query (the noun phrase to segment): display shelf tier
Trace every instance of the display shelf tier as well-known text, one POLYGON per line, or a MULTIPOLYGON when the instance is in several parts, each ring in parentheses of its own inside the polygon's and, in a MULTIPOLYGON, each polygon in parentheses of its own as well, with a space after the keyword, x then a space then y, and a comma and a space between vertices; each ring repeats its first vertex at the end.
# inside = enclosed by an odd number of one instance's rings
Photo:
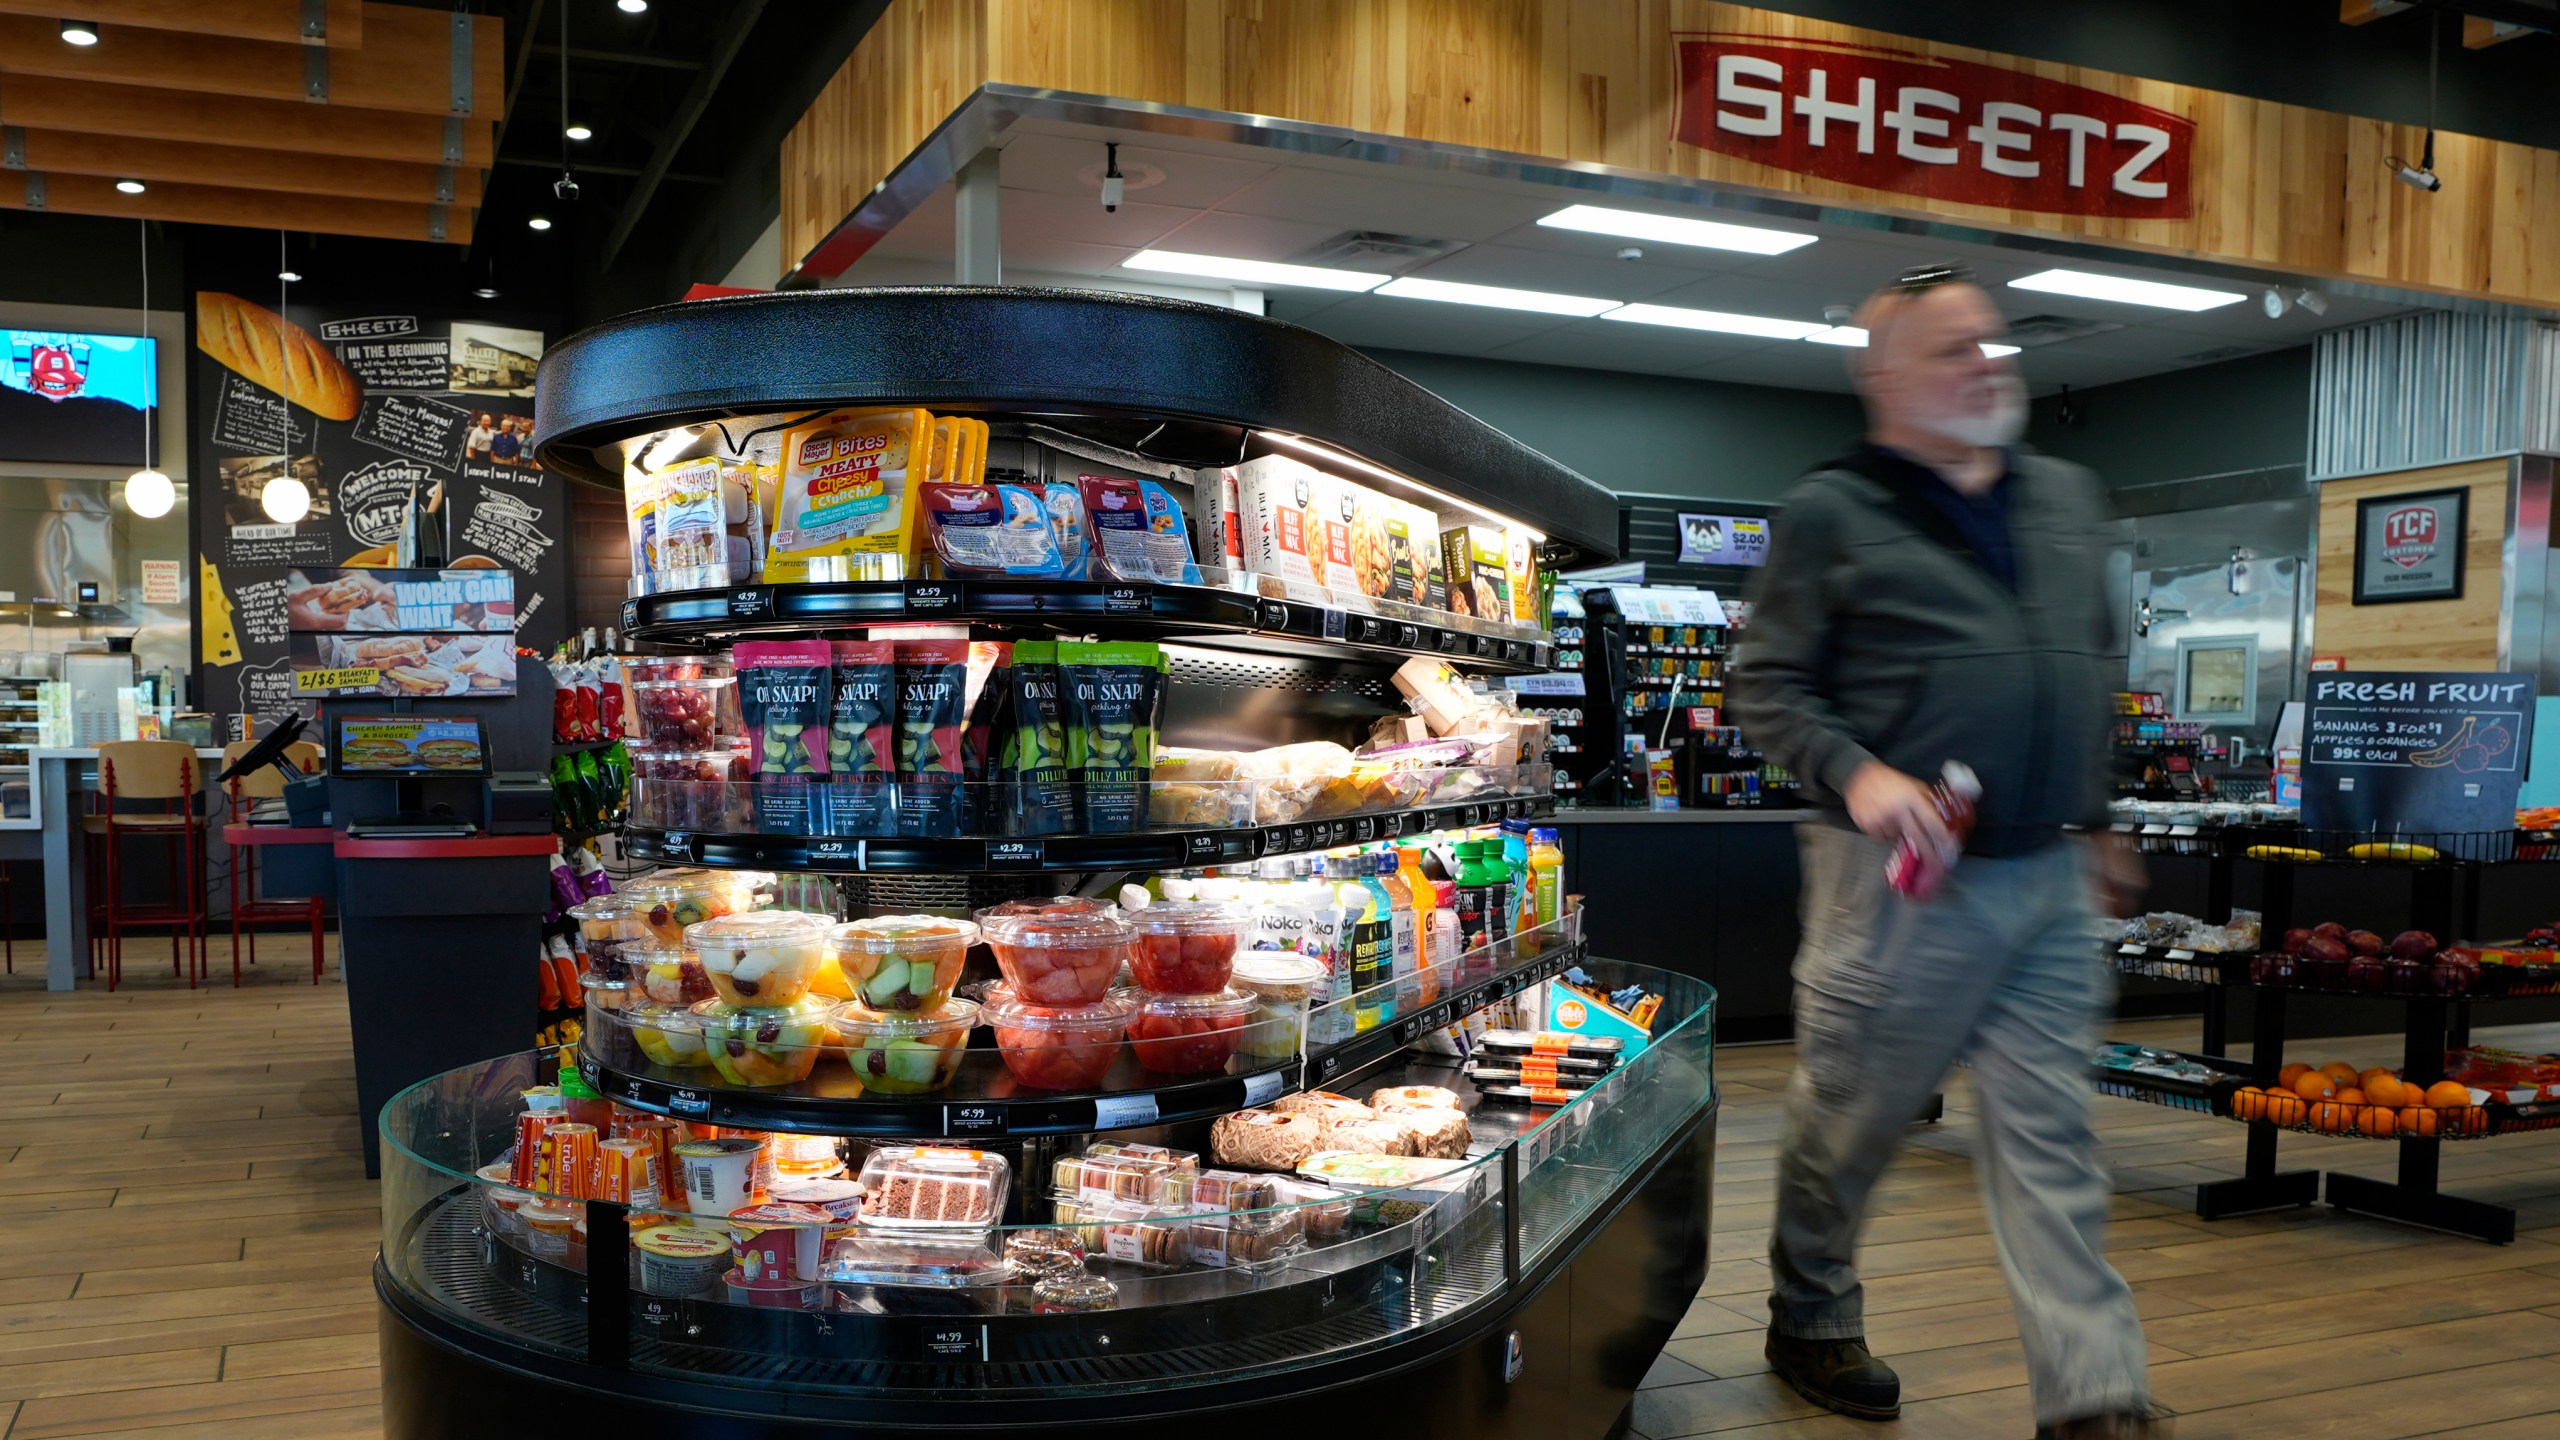
POLYGON ((1253 589, 1200 584, 961 579, 823 582, 672 592, 629 598, 622 604, 623 633, 652 644, 695 644, 856 626, 910 622, 996 624, 1070 632, 1160 637, 1251 653, 1359 658, 1435 656, 1498 673, 1537 673, 1554 666, 1554 642, 1541 632, 1408 607, 1409 613, 1376 613, 1305 592, 1266 596, 1253 589))
POLYGON ((657 863, 804 873, 930 872, 935 873, 1056 873, 1218 866, 1521 819, 1543 818, 1554 814, 1554 796, 1536 795, 1376 813, 1257 828, 1152 829, 1127 833, 1031 837, 839 837, 670 830, 634 825, 625 832, 625 851, 631 858, 657 863))
POLYGON ((2152 1052, 2212 1073, 2214 1078, 2147 1073, 2093 1061, 2088 1068, 2089 1083, 2101 1094, 2305 1134, 2335 1138, 2473 1140, 2502 1134, 2560 1128, 2560 1101, 2511 1104, 2494 1098, 2468 1107, 2380 1106, 2313 1100, 2278 1091, 2249 1095, 2250 1062, 2226 1057, 2169 1051, 2152 1052), (2403 1111, 2428 1111, 2430 1119, 2404 1124, 2403 1111))
MULTIPOLYGON (((2380 957, 2359 957, 2353 963, 2319 962, 2271 953, 2257 956, 2198 956, 2198 962, 2222 961, 2221 977, 2201 979, 2196 983, 2242 985, 2300 993, 2381 1000, 2465 1002, 2539 998, 2560 995, 2560 964, 2485 964, 2463 967, 2437 962, 2396 966, 2381 963, 2380 957), (2278 961, 2291 972, 2280 977, 2267 966, 2278 961)), ((2155 973, 2130 967, 2147 962, 2120 954, 2119 969, 2125 973, 2155 973)))
POLYGON ((646 430, 734 416, 857 404, 920 404, 978 416, 1020 414, 1176 465, 1230 465, 1272 435, 1320 443, 1596 557, 1617 553, 1617 502, 1609 492, 1347 346, 1300 327, 1228 308, 1129 294, 1022 287, 913 287, 832 289, 726 298, 645 308, 588 328, 546 350, 538 379, 535 445, 542 464, 609 487, 620 484, 621 467, 598 451, 646 430))
POLYGON ((2130 977, 2209 986, 2247 983, 2247 955, 2203 952, 2177 947, 2146 946, 2129 942, 2119 945, 2113 959, 2118 974, 2130 977))

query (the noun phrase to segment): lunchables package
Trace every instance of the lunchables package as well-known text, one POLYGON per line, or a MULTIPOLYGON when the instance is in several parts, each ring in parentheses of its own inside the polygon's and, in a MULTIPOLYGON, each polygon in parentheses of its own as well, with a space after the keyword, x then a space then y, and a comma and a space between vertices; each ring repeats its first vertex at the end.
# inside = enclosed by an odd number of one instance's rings
POLYGON ((1052 531, 1061 555, 1061 578, 1075 580, 1092 578, 1092 540, 1079 487, 1071 481, 1050 481, 1043 488, 1044 503, 1050 517, 1052 531))
POLYGON ((1030 486, 1013 484, 952 484, 928 482, 920 487, 919 503, 930 535, 930 548, 943 574, 1062 578, 1065 566, 1044 494, 1030 486))
POLYGON ((744 463, 705 456, 680 461, 649 474, 630 468, 625 475, 626 515, 630 530, 634 572, 644 594, 750 584, 761 564, 762 526, 751 469, 744 463))
POLYGON ((783 470, 765 577, 777 583, 813 580, 891 580, 905 578, 917 537, 916 489, 932 459, 934 419, 921 409, 840 410, 788 431, 783 444, 783 470))
POLYGON ((1192 555, 1188 527, 1183 510, 1167 487, 1153 479, 1079 472, 1075 480, 1094 548, 1093 578, 1174 583, 1199 583, 1200 573, 1192 555))

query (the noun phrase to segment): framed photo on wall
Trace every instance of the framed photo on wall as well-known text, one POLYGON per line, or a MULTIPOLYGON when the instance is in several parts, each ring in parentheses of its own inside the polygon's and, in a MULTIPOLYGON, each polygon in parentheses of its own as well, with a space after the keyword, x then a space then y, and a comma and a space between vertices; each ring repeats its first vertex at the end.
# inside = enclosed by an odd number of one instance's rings
POLYGON ((2369 497, 2358 500, 2353 605, 2459 598, 2463 594, 2468 489, 2456 488, 2438 491, 2369 497))

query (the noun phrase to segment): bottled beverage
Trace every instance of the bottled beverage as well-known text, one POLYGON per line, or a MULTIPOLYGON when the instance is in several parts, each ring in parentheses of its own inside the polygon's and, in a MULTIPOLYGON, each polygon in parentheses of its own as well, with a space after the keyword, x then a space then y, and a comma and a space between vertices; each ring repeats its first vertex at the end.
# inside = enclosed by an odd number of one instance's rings
POLYGON ((1541 949, 1558 941, 1550 928, 1560 917, 1563 888, 1563 856, 1559 830, 1554 827, 1536 827, 1531 830, 1528 857, 1528 883, 1529 901, 1523 911, 1541 949))
POLYGON ((1489 943, 1489 921, 1486 910, 1493 899, 1480 841, 1460 841, 1455 847, 1461 868, 1455 882, 1455 905, 1462 953, 1471 955, 1489 943))
POLYGON ((1351 987, 1355 1032, 1367 1032, 1392 1016, 1392 1001, 1384 982, 1391 979, 1392 943, 1389 920, 1384 911, 1384 892, 1357 880, 1343 880, 1336 891, 1343 913, 1342 947, 1349 952, 1351 987))
POLYGON ((1974 827, 1981 788, 1977 776, 1964 764, 1952 760, 1943 764, 1941 776, 1931 787, 1932 800, 1950 835, 1947 844, 1936 854, 1926 853, 1906 839, 1898 843, 1887 863, 1887 878, 1894 891, 1914 900, 1927 899, 1959 859, 1974 827))
POLYGON ((1489 912, 1488 927, 1491 939, 1496 942, 1507 941, 1514 932, 1521 882, 1525 875, 1527 843, 1525 823, 1505 821, 1492 840, 1486 842, 1486 853, 1494 873, 1494 892, 1489 912))
POLYGON ((1399 985, 1397 992, 1403 1008, 1415 1008, 1437 999, 1437 987, 1422 964, 1423 935, 1412 893, 1403 878, 1392 848, 1382 850, 1373 857, 1377 882, 1387 895, 1391 930, 1392 972, 1399 985))

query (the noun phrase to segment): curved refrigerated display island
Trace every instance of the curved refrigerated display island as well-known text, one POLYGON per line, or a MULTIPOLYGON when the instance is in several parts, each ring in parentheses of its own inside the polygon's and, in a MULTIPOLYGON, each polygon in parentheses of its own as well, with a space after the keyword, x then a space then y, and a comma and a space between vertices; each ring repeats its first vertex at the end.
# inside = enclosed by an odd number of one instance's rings
POLYGON ((1129 296, 992 289, 836 291, 729 299, 635 313, 553 346, 542 363, 536 441, 544 465, 625 492, 634 556, 626 635, 663 653, 631 665, 639 723, 624 852, 671 869, 579 909, 587 1009, 576 1056, 504 1056, 414 1086, 382 1112, 385 1238, 378 1269, 387 1432, 404 1440, 533 1432, 725 1437, 974 1431, 1272 1435, 1611 1436, 1705 1275, 1715 1116, 1712 989, 1689 977, 1589 955, 1577 906, 1529 884, 1526 828, 1554 807, 1544 724, 1486 680, 1550 665, 1540 569, 1610 553, 1615 502, 1596 486, 1322 336, 1234 311, 1129 296), (770 907, 833 891, 826 916, 770 907))

